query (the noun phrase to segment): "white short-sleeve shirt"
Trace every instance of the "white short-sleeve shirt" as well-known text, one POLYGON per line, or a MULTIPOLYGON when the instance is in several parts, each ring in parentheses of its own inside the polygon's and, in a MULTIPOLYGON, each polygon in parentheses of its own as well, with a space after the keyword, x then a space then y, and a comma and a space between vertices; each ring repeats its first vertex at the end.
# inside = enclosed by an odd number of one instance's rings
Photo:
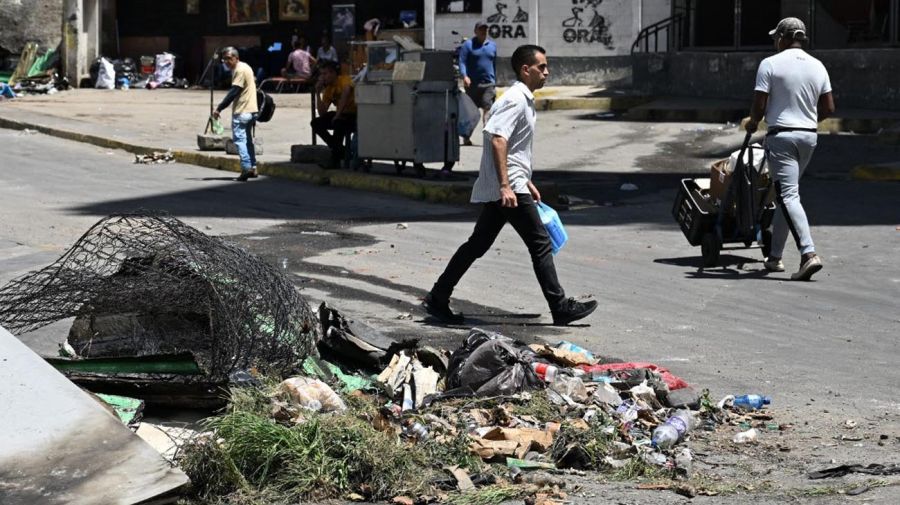
POLYGON ((763 60, 760 64, 757 74, 755 90, 769 94, 765 115, 766 121, 770 127, 805 128, 816 128, 818 123, 817 105, 820 96, 832 91, 829 75, 823 64, 818 60, 799 48, 789 48, 763 60))
POLYGON ((506 139, 508 151, 507 157, 508 177, 512 191, 518 194, 529 194, 528 183, 532 176, 532 149, 536 118, 533 94, 523 82, 517 81, 493 105, 489 111, 483 132, 483 150, 479 174, 472 191, 471 202, 476 203, 492 202, 500 199, 500 187, 494 163, 492 137, 496 135, 506 139))

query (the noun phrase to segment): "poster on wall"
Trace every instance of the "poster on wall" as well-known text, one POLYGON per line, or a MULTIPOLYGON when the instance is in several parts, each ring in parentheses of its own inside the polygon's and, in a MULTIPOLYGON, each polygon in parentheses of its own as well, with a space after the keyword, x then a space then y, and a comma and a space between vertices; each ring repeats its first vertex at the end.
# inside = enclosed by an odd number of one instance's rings
POLYGON ((309 0, 279 0, 279 20, 286 21, 309 21, 309 0))
POLYGON ((473 13, 482 13, 482 0, 436 0, 436 14, 473 13))
POLYGON ((261 24, 266 24, 270 23, 269 16, 268 0, 226 0, 227 12, 227 26, 235 26, 261 24))
POLYGON ((355 35, 356 30, 355 19, 355 4, 341 4, 332 6, 332 28, 333 38, 335 42, 340 41, 346 41, 352 39, 355 35))
POLYGON ((193 15, 200 13, 200 0, 186 0, 186 14, 193 15))

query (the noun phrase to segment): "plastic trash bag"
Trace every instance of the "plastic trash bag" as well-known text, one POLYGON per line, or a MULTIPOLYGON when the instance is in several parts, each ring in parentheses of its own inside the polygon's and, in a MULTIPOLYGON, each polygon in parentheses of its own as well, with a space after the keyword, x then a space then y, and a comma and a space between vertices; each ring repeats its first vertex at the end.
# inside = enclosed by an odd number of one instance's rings
POLYGON ((224 132, 224 127, 219 120, 214 117, 210 117, 211 124, 211 128, 212 132, 216 135, 222 135, 224 132))
POLYGON ((568 236, 559 217, 557 212, 549 206, 540 201, 537 206, 541 220, 546 229, 551 240, 552 252, 555 256, 568 240, 568 236))
POLYGON ((457 131, 458 135, 465 138, 469 138, 473 133, 481 116, 479 109, 471 98, 466 93, 460 93, 458 103, 459 104, 458 113, 457 131))
POLYGON ((97 78, 95 84, 95 88, 100 89, 115 89, 116 76, 114 64, 108 59, 104 57, 100 59, 97 78))
POLYGON ((155 61, 155 69, 152 81, 162 84, 173 79, 175 60, 174 54, 166 53, 156 54, 155 61))
POLYGON ((537 360, 537 355, 528 347, 498 333, 484 331, 474 327, 461 348, 455 351, 451 357, 448 369, 448 389, 464 387, 472 390, 479 396, 511 395, 523 391, 543 388, 543 383, 531 367, 531 363, 537 360))

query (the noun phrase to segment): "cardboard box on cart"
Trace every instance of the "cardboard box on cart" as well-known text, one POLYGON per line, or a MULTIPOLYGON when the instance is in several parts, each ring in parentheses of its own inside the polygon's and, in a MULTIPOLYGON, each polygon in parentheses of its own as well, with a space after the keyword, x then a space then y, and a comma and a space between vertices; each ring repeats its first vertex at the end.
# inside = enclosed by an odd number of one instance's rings
MULTIPOLYGON (((721 206, 731 182, 733 170, 736 164, 739 151, 735 151, 730 158, 716 161, 710 166, 710 197, 717 206, 721 206)), ((766 206, 775 200, 774 187, 771 183, 767 166, 762 166, 762 147, 755 147, 756 155, 760 158, 755 158, 753 163, 756 176, 756 186, 760 192, 760 198, 759 202, 761 206, 766 206)), ((745 163, 749 161, 745 154, 745 163)))
POLYGON ((712 163, 710 170, 710 185, 709 194, 711 199, 717 206, 721 206, 722 201, 725 197, 732 178, 732 171, 728 159, 723 159, 712 163))

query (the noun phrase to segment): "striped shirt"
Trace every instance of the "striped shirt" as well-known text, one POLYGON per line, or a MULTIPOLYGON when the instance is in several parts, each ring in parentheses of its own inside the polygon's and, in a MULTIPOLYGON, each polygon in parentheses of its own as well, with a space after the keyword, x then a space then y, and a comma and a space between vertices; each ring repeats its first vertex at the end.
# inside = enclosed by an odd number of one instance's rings
POLYGON ((507 140, 507 159, 508 177, 512 191, 517 194, 529 194, 527 183, 532 178, 532 148, 536 117, 533 94, 523 82, 517 80, 490 109, 483 132, 483 150, 479 175, 474 185, 470 201, 474 203, 494 202, 500 199, 500 187, 494 162, 492 136, 501 136, 507 140))

